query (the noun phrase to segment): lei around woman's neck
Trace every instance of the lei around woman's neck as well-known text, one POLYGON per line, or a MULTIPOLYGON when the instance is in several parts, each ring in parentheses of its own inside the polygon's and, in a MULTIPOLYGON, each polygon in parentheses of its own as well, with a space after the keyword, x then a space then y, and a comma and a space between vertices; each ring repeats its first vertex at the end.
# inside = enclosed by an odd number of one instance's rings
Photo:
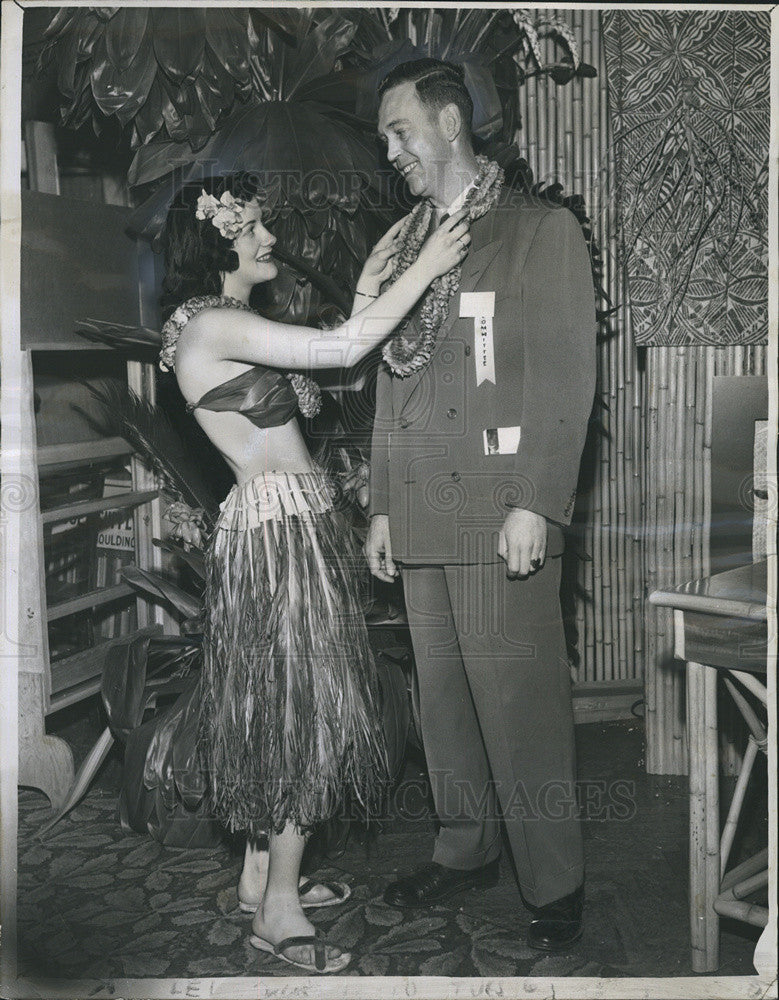
MULTIPOLYGON (((159 357, 159 367, 164 372, 175 372, 176 350, 178 341, 185 324, 197 314, 207 308, 221 307, 234 308, 256 313, 246 302, 227 296, 205 295, 190 298, 178 306, 163 326, 161 333, 162 345, 159 357)), ((312 379, 299 373, 286 373, 285 377, 289 380, 298 398, 298 404, 301 414, 305 417, 310 418, 320 414, 322 403, 321 387, 312 379)))

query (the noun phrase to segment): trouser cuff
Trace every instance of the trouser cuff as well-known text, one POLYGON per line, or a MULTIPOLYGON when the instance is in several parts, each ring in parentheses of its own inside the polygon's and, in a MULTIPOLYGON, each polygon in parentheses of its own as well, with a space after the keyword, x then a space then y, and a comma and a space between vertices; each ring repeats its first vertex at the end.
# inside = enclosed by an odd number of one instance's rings
POLYGON ((470 870, 481 867, 494 861, 500 855, 501 847, 499 834, 489 846, 482 851, 474 853, 470 853, 466 856, 459 852, 448 847, 437 840, 434 848, 432 860, 443 866, 459 870, 470 870))
POLYGON ((520 882, 520 887, 523 898, 530 906, 537 907, 545 906, 558 900, 572 893, 584 883, 584 868, 580 865, 576 865, 554 877, 532 885, 520 882))

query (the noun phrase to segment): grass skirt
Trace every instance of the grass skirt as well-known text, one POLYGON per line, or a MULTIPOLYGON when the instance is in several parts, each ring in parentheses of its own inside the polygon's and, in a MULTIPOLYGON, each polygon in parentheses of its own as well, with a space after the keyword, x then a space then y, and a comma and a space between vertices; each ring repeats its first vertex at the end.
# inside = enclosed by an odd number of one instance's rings
POLYGON ((253 837, 292 822, 303 831, 336 814, 348 798, 353 797, 370 813, 378 810, 387 781, 386 752, 380 712, 377 675, 355 587, 362 559, 341 514, 332 509, 327 479, 319 473, 264 473, 232 489, 224 503, 206 553, 206 594, 200 734, 210 775, 215 812, 231 830, 246 830, 253 837))

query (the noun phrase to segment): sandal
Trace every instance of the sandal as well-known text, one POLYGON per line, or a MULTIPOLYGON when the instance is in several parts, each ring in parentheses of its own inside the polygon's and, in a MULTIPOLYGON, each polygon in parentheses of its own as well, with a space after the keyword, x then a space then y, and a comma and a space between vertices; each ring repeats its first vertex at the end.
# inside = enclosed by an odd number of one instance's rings
POLYGON ((338 948, 317 934, 311 935, 292 936, 283 940, 276 945, 257 935, 250 935, 250 944, 257 949, 271 954, 289 964, 308 972, 323 973, 339 972, 347 966, 351 960, 351 955, 344 951, 336 958, 327 959, 326 946, 338 948), (283 953, 289 948, 308 945, 313 946, 315 960, 313 965, 295 960, 283 953))
MULTIPOLYGON (((317 882, 312 879, 305 879, 300 882, 299 891, 301 906, 306 909, 324 908, 339 905, 349 899, 352 891, 347 883, 326 881, 317 882), (332 894, 330 899, 306 901, 304 897, 319 886, 322 886, 332 894)), ((259 904, 254 904, 244 901, 239 898, 238 903, 240 910, 247 913, 255 913, 259 904)))

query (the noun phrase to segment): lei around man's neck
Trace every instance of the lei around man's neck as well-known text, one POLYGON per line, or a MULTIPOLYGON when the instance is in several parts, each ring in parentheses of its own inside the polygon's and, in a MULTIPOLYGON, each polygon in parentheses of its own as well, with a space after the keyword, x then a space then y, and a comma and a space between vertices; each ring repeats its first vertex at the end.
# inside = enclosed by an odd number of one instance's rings
MULTIPOLYGON (((391 340, 384 347, 383 358, 395 376, 404 378, 425 368, 431 359, 438 333, 448 316, 450 302, 459 287, 463 267, 459 264, 444 275, 434 279, 424 297, 419 315, 420 334, 412 341, 405 335, 411 318, 406 317, 391 340)), ((479 172, 465 200, 471 222, 483 216, 497 203, 504 182, 504 170, 495 162, 480 154, 477 158, 479 172)), ((393 283, 418 257, 422 246, 428 234, 434 209, 428 199, 415 206, 401 233, 402 249, 398 255, 391 279, 393 283)))

